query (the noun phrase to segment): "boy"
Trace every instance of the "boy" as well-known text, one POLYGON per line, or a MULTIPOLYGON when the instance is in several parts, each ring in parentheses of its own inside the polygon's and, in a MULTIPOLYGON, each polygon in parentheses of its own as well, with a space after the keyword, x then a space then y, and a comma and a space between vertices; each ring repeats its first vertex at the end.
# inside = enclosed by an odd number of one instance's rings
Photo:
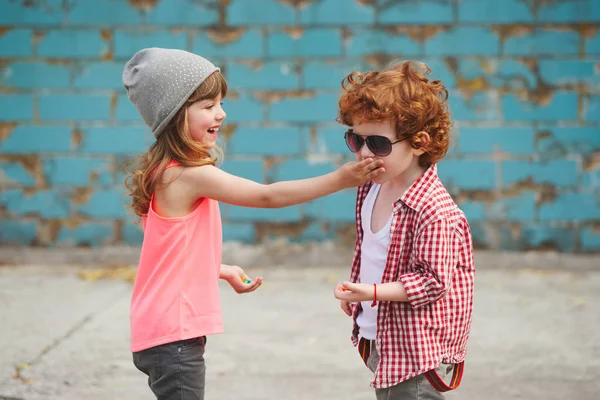
POLYGON ((464 214, 456 205, 438 178, 436 164, 448 151, 451 122, 447 104, 448 92, 440 81, 429 81, 425 75, 431 72, 426 65, 403 61, 385 72, 351 73, 341 82, 344 91, 339 100, 338 122, 350 127, 345 136, 346 143, 359 161, 370 156, 383 160, 384 173, 358 189, 356 212, 357 238, 350 280, 335 286, 334 296, 341 301, 341 309, 354 320, 352 340, 368 368, 374 372, 373 386, 378 400, 443 399, 442 392, 456 388, 460 383, 472 316, 474 269, 470 229, 464 214))

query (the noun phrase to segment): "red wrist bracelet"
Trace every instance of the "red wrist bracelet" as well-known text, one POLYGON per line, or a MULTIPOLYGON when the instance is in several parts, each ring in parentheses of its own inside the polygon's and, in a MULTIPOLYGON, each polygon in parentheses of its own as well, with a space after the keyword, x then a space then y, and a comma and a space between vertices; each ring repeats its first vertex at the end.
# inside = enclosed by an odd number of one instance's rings
POLYGON ((372 301, 371 307, 375 307, 376 306, 377 292, 376 284, 374 284, 374 296, 373 303, 372 301))

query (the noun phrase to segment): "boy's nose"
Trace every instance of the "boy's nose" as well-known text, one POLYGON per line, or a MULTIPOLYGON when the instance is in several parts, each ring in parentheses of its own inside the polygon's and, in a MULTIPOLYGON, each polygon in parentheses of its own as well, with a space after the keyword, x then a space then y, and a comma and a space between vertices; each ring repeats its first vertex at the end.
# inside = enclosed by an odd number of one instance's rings
POLYGON ((360 155, 362 159, 363 159, 371 157, 371 158, 375 156, 368 147, 366 143, 363 143, 363 144, 360 150, 360 155))

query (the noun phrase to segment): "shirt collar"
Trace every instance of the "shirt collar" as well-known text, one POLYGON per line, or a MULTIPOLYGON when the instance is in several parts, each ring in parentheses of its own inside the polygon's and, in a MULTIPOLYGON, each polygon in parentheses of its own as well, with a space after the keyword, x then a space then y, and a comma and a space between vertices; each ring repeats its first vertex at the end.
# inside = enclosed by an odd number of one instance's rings
POLYGON ((438 179, 437 168, 437 164, 432 164, 406 191, 398 200, 401 201, 409 207, 416 211, 421 209, 428 197, 427 195, 433 188, 438 179))

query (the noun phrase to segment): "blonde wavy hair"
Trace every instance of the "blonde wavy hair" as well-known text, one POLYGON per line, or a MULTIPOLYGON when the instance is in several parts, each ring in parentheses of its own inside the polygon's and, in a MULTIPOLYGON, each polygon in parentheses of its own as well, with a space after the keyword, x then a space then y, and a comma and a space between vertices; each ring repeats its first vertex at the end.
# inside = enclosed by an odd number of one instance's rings
POLYGON ((443 158, 449 148, 452 123, 447 103, 448 91, 440 80, 430 80, 425 76, 432 73, 426 64, 410 61, 396 63, 390 70, 381 72, 373 71, 363 74, 353 71, 342 80, 342 87, 344 91, 339 100, 338 122, 348 126, 365 122, 394 121, 397 138, 409 137, 412 148, 425 150, 419 159, 419 165, 427 167, 443 158), (422 130, 430 135, 430 141, 424 146, 419 134, 422 130))
POLYGON ((196 141, 191 137, 188 127, 188 107, 195 102, 208 99, 212 99, 220 95, 225 98, 227 91, 227 82, 218 70, 209 76, 192 94, 176 114, 151 146, 148 151, 137 158, 135 166, 125 179, 125 185, 129 191, 128 195, 132 197, 130 207, 137 216, 142 217, 148 213, 151 197, 166 167, 173 160, 186 167, 209 165, 215 165, 223 155, 221 148, 217 146, 211 150, 207 149, 202 143, 196 141))

